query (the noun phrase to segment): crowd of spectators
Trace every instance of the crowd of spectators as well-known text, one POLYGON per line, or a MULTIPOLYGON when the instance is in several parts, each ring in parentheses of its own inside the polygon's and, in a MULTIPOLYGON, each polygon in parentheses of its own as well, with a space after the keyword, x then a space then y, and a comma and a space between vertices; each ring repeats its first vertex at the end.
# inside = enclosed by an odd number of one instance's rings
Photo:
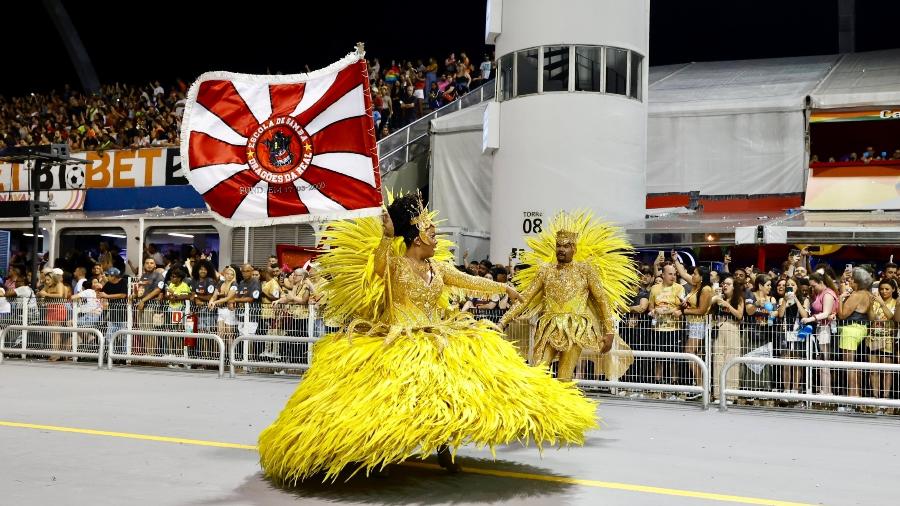
POLYGON ((486 53, 479 65, 474 62, 462 51, 458 56, 453 52, 440 63, 433 56, 427 60, 405 61, 391 60, 389 65, 375 58, 369 62, 370 78, 370 85, 375 112, 375 121, 379 139, 382 138, 422 117, 426 110, 436 109, 454 101, 469 91, 490 79, 493 74, 493 61, 486 53))
MULTIPOLYGON (((813 265, 812 257, 806 249, 793 251, 780 266, 763 271, 753 266, 734 269, 727 254, 720 272, 699 265, 688 270, 676 253, 668 259, 661 253, 653 263, 640 265, 641 285, 620 325, 620 333, 633 348, 657 351, 684 352, 702 356, 707 352, 712 358, 713 389, 716 396, 720 396, 719 372, 728 359, 747 356, 900 363, 897 329, 900 311, 895 311, 899 293, 897 266, 892 259, 884 264, 845 265, 843 271, 836 271, 824 260, 813 265), (704 350, 708 331, 712 350, 704 350)), ((809 381, 800 367, 781 367, 757 364, 747 364, 729 370, 724 388, 765 391, 781 391, 792 394, 815 391, 825 395, 861 396, 865 387, 870 397, 891 398, 898 396, 893 373, 871 372, 863 376, 859 370, 837 370, 821 367, 809 381)), ((700 369, 679 367, 661 360, 640 360, 629 373, 634 380, 660 383, 700 385, 700 369)), ((750 398, 733 401, 773 406, 772 400, 750 398)), ((888 408, 871 407, 863 410, 884 413, 888 408)), ((835 406, 840 411, 855 411, 853 406, 835 406)), ((686 398, 672 394, 671 401, 686 398)))
POLYGON ((99 150, 156 146, 176 146, 179 142, 180 122, 184 109, 186 84, 180 80, 166 90, 159 81, 141 85, 119 84, 103 85, 98 93, 88 94, 73 89, 67 85, 60 91, 9 98, 0 96, 0 150, 5 146, 45 145, 52 143, 68 143, 71 151, 99 150))
MULTIPOLYGON (((104 84, 97 93, 82 93, 67 85, 61 90, 11 97, 0 96, 0 149, 9 146, 24 146, 68 143, 71 151, 101 150, 158 146, 177 146, 188 84, 179 79, 166 87, 159 81, 142 84, 104 84)), ((383 64, 377 57, 369 62, 372 95, 375 111, 376 131, 379 138, 420 118, 425 110, 438 108, 455 100, 491 77, 493 63, 487 54, 480 63, 475 63, 464 53, 451 54, 440 63, 433 57, 423 61, 392 60, 383 64)))
MULTIPOLYGON (((315 317, 325 303, 323 284, 313 265, 292 268, 280 265, 273 254, 266 265, 229 265, 217 270, 216 256, 190 248, 163 253, 154 245, 147 245, 141 269, 122 258, 117 247, 101 243, 95 252, 75 252, 56 260, 53 268, 43 266, 36 286, 31 287, 29 266, 22 256, 15 257, 0 288, 0 322, 7 324, 20 321, 23 311, 28 313, 30 323, 70 326, 73 319, 73 309, 79 327, 99 328, 109 338, 117 331, 124 328, 130 314, 135 329, 217 333, 229 344, 240 332, 260 335, 321 336, 326 330, 325 322, 315 317)), ((209 344, 193 341, 182 344, 173 338, 135 338, 136 354, 208 356, 209 344)), ((60 351, 70 349, 68 335, 52 332, 45 348, 60 351)), ((253 358, 279 359, 281 346, 268 345, 254 347, 253 358)), ((296 359, 306 357, 306 344, 291 345, 291 354, 296 359)), ((60 356, 51 356, 50 361, 57 361, 60 356)))
POLYGON ((896 148, 892 150, 877 151, 874 146, 867 146, 860 156, 857 152, 853 152, 838 156, 832 156, 822 159, 816 154, 811 155, 810 164, 823 162, 832 163, 838 162, 849 163, 860 163, 867 164, 876 161, 890 160, 891 161, 900 161, 900 148, 896 148))

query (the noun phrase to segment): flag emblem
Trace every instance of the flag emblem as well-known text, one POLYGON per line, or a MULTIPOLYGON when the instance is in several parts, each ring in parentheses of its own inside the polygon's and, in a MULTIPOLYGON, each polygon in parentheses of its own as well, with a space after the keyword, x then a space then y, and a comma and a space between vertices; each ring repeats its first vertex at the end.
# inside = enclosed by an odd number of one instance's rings
POLYGON ((325 69, 306 74, 283 76, 262 76, 217 72, 204 73, 191 87, 182 124, 182 160, 187 162, 187 179, 203 197, 216 219, 232 225, 259 225, 356 217, 379 214, 381 206, 381 186, 367 67, 360 53, 352 54, 325 69))

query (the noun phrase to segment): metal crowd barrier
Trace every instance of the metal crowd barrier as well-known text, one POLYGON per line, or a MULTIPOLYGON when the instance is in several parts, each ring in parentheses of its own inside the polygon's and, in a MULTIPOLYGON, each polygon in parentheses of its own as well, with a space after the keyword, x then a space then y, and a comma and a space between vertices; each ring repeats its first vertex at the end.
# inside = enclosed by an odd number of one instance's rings
POLYGON ((308 358, 306 363, 296 362, 287 362, 283 361, 271 362, 250 359, 246 350, 241 354, 245 358, 239 358, 237 350, 238 344, 242 342, 251 342, 255 341, 285 343, 304 343, 313 344, 320 339, 316 337, 298 337, 265 335, 261 336, 257 335, 241 335, 234 339, 230 346, 229 353, 229 373, 231 378, 235 378, 235 366, 250 367, 270 368, 282 370, 305 370, 309 368, 311 360, 311 346, 307 353, 308 358))
POLYGON ((15 325, 10 325, 0 331, 0 363, 2 363, 4 353, 11 354, 27 355, 96 358, 98 363, 98 369, 102 367, 104 344, 104 337, 97 329, 59 326, 15 325), (7 334, 14 331, 20 331, 71 333, 75 334, 72 339, 72 351, 68 351, 52 349, 33 349, 27 348, 27 340, 24 336, 21 341, 21 347, 5 347, 7 334), (98 351, 92 352, 76 351, 78 343, 77 335, 81 333, 92 334, 97 339, 98 351))
MULTIPOLYGON (((748 397, 800 401, 823 402, 829 403, 894 407, 900 408, 900 400, 872 397, 859 397, 806 393, 771 392, 751 390, 731 389, 725 388, 718 399, 720 412, 727 410, 727 401, 729 396, 736 397, 748 397)), ((785 359, 746 357, 740 357, 728 361, 719 375, 720 385, 726 385, 726 374, 732 367, 742 364, 756 364, 790 366, 801 366, 853 370, 870 370, 900 372, 900 364, 800 359, 785 359)), ((807 387, 807 393, 812 390, 807 387)))
MULTIPOLYGON (((613 388, 623 388, 631 390, 644 390, 689 393, 696 393, 701 395, 702 409, 708 409, 709 403, 710 381, 710 373, 709 368, 701 358, 694 354, 673 352, 660 352, 632 350, 634 358, 649 358, 691 361, 699 366, 702 374, 701 379, 702 386, 692 385, 664 384, 640 382, 577 379, 576 383, 580 386, 604 387, 613 388)), ((612 351, 609 353, 627 356, 628 352, 612 351)))
POLYGON ((148 362, 169 364, 206 365, 218 366, 218 376, 222 377, 224 373, 225 347, 224 341, 218 335, 207 333, 196 333, 123 329, 114 333, 110 339, 108 346, 108 369, 112 369, 114 359, 148 362), (132 336, 155 337, 181 339, 190 338, 212 340, 216 342, 219 348, 218 359, 192 358, 188 356, 180 356, 174 355, 160 356, 145 354, 135 354, 130 339, 126 342, 125 353, 117 353, 116 348, 116 343, 119 338, 132 336))

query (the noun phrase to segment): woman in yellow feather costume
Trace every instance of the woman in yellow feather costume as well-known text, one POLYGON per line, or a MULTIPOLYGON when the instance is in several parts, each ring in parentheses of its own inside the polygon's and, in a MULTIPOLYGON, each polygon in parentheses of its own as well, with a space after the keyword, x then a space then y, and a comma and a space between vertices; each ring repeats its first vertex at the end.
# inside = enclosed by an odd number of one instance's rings
POLYGON ((452 472, 458 469, 448 448, 468 444, 491 448, 516 441, 526 444, 583 444, 585 431, 596 426, 594 402, 585 398, 573 383, 554 381, 547 368, 529 367, 493 324, 447 308, 449 287, 519 296, 516 292, 499 283, 461 273, 449 262, 449 242, 435 237, 434 214, 423 208, 420 197, 413 194, 395 199, 383 220, 368 218, 333 223, 325 241, 329 249, 319 260, 330 298, 325 318, 347 322, 346 331, 324 336, 314 347, 314 362, 277 420, 259 436, 260 464, 268 476, 279 482, 292 484, 320 473, 324 480, 335 479, 342 470, 372 472, 414 456, 424 458, 437 451, 440 464, 452 472))

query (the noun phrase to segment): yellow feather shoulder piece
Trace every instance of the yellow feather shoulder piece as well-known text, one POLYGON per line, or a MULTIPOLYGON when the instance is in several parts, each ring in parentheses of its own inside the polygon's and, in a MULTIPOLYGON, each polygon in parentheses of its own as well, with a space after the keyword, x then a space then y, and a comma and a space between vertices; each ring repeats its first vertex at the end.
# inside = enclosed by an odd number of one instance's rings
MULTIPOLYGON (((596 270, 608 296, 610 308, 619 314, 627 310, 628 299, 635 293, 639 278, 636 268, 632 258, 634 251, 621 228, 595 218, 591 212, 582 210, 569 213, 562 212, 555 216, 549 225, 536 237, 529 238, 525 241, 530 249, 521 256, 522 262, 531 266, 516 274, 514 281, 524 294, 542 267, 556 263, 556 244, 558 232, 564 232, 567 237, 575 237, 575 252, 573 260, 587 263, 596 270)), ((533 315, 540 310, 543 302, 542 294, 536 294, 523 314, 527 316, 533 315)))

